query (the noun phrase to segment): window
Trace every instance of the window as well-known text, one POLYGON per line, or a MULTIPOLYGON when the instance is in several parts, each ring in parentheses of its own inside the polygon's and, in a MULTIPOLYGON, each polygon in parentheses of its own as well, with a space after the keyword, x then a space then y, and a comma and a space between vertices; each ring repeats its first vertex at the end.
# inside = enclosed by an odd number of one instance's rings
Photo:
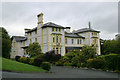
POLYGON ((93 33, 92 34, 93 36, 93 33))
POLYGON ((60 39, 60 44, 61 42, 61 37, 60 39))
POLYGON ((58 36, 56 36, 56 43, 58 43, 58 36))
POLYGON ((58 48, 56 48, 56 54, 58 54, 58 48))
POLYGON ((52 31, 54 31, 54 28, 52 28, 52 31))
POLYGON ((56 30, 57 32, 57 27, 56 30))
POLYGON ((65 42, 67 45, 67 39, 66 37, 65 42))
POLYGON ((80 38, 80 44, 82 44, 82 40, 80 38))
POLYGON ((59 33, 61 31, 60 27, 59 29, 59 33))
POLYGON ((79 39, 77 39, 77 44, 79 44, 79 39))
POLYGON ((72 44, 74 44, 74 39, 72 39, 72 44))
POLYGON ((37 38, 35 38, 35 42, 37 42, 37 38))
POLYGON ((53 44, 55 41, 54 36, 53 38, 53 44))

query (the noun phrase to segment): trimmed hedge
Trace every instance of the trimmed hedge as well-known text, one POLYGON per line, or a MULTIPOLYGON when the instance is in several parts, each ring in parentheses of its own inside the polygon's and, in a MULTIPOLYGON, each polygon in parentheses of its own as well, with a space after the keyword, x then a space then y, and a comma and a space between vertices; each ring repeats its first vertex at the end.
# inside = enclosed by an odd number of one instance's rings
POLYGON ((40 65, 41 68, 49 71, 51 68, 51 66, 49 62, 42 62, 41 67, 40 65))
POLYGON ((106 69, 113 70, 120 70, 120 55, 118 54, 108 54, 110 55, 101 56, 104 58, 106 66, 106 69))
POLYGON ((87 62, 87 67, 91 68, 102 69, 116 71, 120 71, 120 55, 118 54, 109 54, 107 55, 99 56, 99 57, 92 59, 88 59, 87 62))
POLYGON ((88 59, 87 62, 87 67, 91 68, 100 69, 104 69, 105 68, 105 64, 104 60, 100 59, 95 59, 97 58, 93 59, 88 59))

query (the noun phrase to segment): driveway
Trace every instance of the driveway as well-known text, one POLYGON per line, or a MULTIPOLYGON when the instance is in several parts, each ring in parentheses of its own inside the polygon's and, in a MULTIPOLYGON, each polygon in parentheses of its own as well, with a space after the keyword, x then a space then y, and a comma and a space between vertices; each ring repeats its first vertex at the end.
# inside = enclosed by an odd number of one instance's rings
POLYGON ((56 66, 52 66, 51 71, 53 72, 51 73, 46 73, 40 72, 42 73, 22 73, 8 72, 1 72, 3 73, 2 76, 4 78, 118 78, 118 76, 119 78, 118 73, 107 72, 103 71, 88 70, 78 68, 66 67, 61 67, 63 66, 60 67, 56 66))

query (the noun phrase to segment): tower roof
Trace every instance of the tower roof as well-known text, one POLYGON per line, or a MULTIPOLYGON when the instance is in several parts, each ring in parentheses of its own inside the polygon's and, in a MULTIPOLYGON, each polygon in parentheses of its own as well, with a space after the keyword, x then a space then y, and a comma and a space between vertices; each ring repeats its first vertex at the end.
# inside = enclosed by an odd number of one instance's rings
POLYGON ((77 33, 90 32, 98 32, 99 33, 101 31, 97 31, 91 28, 82 28, 84 29, 79 29, 72 33, 77 33))

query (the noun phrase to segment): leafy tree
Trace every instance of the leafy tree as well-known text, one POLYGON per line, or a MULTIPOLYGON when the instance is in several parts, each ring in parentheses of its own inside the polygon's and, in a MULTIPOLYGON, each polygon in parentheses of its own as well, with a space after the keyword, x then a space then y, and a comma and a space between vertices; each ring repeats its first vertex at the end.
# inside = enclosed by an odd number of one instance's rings
POLYGON ((31 56, 35 56, 41 53, 41 47, 38 42, 35 42, 29 45, 27 51, 28 49, 28 51, 31 56))
POLYGON ((73 65, 77 65, 77 63, 86 63, 86 62, 88 59, 96 57, 96 53, 97 55, 96 50, 94 46, 83 46, 82 51, 71 51, 66 54, 63 58, 65 60, 67 60, 63 62, 70 62, 71 63, 72 61, 73 65))
POLYGON ((96 57, 97 53, 96 52, 96 48, 93 46, 83 46, 82 50, 82 54, 85 59, 88 60, 88 59, 96 57))
POLYGON ((120 54, 120 41, 114 40, 106 40, 103 44, 102 48, 104 56, 106 54, 112 53, 119 54, 120 54))
POLYGON ((8 34, 8 33, 5 28, 1 27, 3 28, 0 28, 1 31, 2 29, 2 57, 6 58, 10 58, 11 45, 11 40, 9 35, 8 34))

